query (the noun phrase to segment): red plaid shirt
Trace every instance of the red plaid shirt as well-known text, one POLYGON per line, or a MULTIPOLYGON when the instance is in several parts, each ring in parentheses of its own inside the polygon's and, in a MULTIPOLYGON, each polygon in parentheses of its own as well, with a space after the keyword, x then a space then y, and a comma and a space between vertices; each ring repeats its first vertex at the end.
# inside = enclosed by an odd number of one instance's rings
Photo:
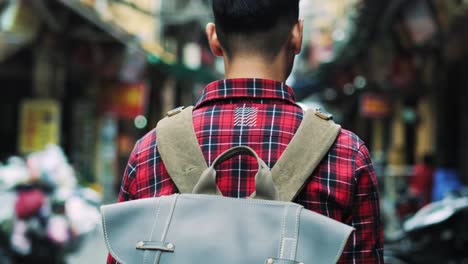
MULTIPOLYGON (((283 83, 268 80, 252 79, 234 79, 214 82, 207 86, 193 112, 193 120, 195 131, 206 160, 210 165, 219 154, 234 146, 247 145, 254 149, 269 166, 273 167, 294 135, 303 118, 303 111, 295 102, 293 90, 283 83)), ((304 207, 352 226, 357 229, 350 238, 339 263, 383 263, 383 237, 380 220, 377 181, 366 146, 356 135, 343 129, 334 145, 310 178, 309 182, 296 201, 304 207)), ((157 150, 155 129, 137 142, 129 160, 123 179, 119 198, 119 202, 173 194, 177 192, 176 187, 169 176, 157 150)), ((255 189, 254 176, 256 172, 255 160, 248 156, 241 156, 220 164, 217 170, 217 179, 219 188, 225 196, 244 198, 250 195, 255 189)), ((107 263, 117 263, 110 256, 107 263)))

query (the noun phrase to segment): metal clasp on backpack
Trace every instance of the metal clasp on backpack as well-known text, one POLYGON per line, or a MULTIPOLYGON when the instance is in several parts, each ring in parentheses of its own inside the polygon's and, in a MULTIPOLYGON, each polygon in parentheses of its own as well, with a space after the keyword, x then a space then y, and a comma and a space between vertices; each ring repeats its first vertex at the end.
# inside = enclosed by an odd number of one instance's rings
POLYGON ((315 111, 315 115, 324 120, 328 121, 333 119, 333 115, 320 109, 321 108, 317 108, 315 111))
POLYGON ((176 108, 167 112, 167 117, 171 117, 180 113, 185 109, 185 106, 181 106, 181 107, 176 108))
POLYGON ((141 241, 136 244, 136 249, 141 250, 153 250, 167 252, 174 252, 175 248, 175 245, 171 243, 167 243, 152 241, 141 241))
POLYGON ((299 262, 292 260, 280 259, 272 258, 268 258, 265 264, 304 264, 303 262, 299 262))

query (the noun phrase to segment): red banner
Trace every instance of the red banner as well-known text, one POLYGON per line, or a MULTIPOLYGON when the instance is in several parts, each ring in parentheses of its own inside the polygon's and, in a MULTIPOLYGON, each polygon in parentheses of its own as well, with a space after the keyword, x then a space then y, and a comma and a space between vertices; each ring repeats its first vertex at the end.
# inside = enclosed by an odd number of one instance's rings
POLYGON ((360 108, 361 115, 364 117, 377 118, 381 118, 389 116, 391 113, 391 107, 390 103, 387 98, 381 95, 371 94, 366 94, 361 97, 360 108))
POLYGON ((104 86, 101 92, 102 111, 115 114, 117 117, 127 119, 133 119, 139 115, 144 115, 146 111, 147 100, 148 96, 148 86, 143 82, 136 83, 114 83, 104 86))

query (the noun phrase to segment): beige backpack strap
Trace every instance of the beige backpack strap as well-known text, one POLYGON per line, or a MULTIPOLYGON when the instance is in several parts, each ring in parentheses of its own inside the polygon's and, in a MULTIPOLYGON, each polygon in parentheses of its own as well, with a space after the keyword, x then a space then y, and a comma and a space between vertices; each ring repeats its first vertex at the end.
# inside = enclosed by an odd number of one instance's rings
POLYGON ((305 112, 304 118, 295 135, 280 158, 272 169, 273 180, 278 188, 281 201, 293 201, 305 186, 314 171, 334 143, 342 128, 332 121, 332 116, 324 113, 318 110, 310 110, 305 112))
MULTIPOLYGON (((330 116, 319 111, 306 111, 302 122, 295 135, 280 158, 272 169, 272 173, 275 184, 278 187, 281 201, 293 201, 306 184, 313 172, 335 141, 342 128, 333 122, 330 116)), ((191 193, 199 178, 208 167, 198 142, 193 126, 192 115, 193 107, 179 108, 169 112, 167 117, 161 120, 156 127, 158 151, 171 178, 177 187, 180 193, 191 193)))
POLYGON ((157 148, 165 167, 180 193, 192 193, 194 187, 202 174, 208 167, 197 139, 193 126, 192 115, 193 107, 182 108, 182 107, 169 112, 167 117, 158 122, 156 129, 157 137, 157 148))

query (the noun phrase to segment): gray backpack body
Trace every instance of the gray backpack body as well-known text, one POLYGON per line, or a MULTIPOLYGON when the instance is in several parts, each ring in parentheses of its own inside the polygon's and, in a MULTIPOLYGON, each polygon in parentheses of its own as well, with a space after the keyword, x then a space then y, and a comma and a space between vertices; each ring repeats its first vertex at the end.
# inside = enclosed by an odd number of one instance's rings
POLYGON ((293 139, 272 170, 259 158, 255 151, 246 146, 234 147, 218 157, 208 168, 193 131, 192 118, 192 107, 184 110, 180 109, 158 123, 158 149, 168 172, 181 194, 133 201, 104 206, 101 208, 106 245, 111 255, 122 264, 138 263, 149 264, 159 263, 164 264, 200 263, 207 264, 235 264, 244 263, 253 264, 336 263, 340 257, 353 228, 317 213, 305 209, 300 205, 292 202, 308 181, 309 177, 335 140, 341 128, 318 112, 307 111, 302 123, 293 139), (216 165, 239 154, 251 155, 257 159, 258 171, 255 177, 256 190, 249 199, 224 198, 216 185, 216 165))

